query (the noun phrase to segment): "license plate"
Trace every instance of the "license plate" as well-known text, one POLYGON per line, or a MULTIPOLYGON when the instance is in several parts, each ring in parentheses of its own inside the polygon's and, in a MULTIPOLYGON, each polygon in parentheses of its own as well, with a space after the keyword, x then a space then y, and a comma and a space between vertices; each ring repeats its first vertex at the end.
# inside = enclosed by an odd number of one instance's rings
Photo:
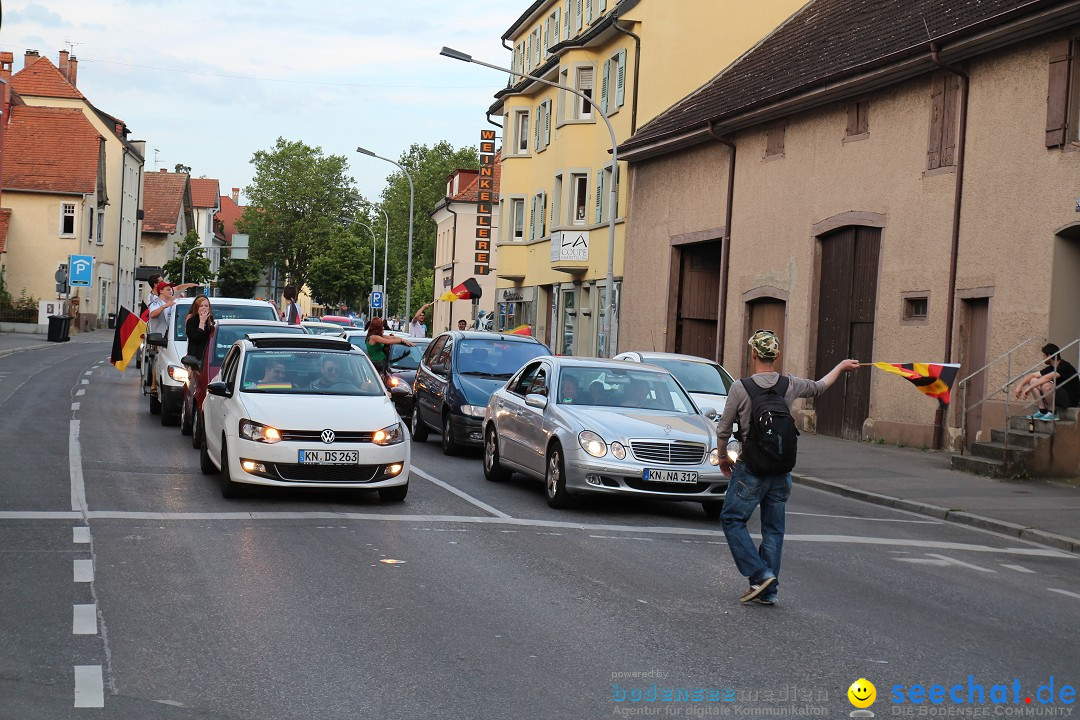
POLYGON ((694 471, 659 470, 645 468, 643 471, 643 478, 645 481, 658 482, 681 483, 686 483, 690 484, 698 482, 698 473, 694 471))
POLYGON ((326 450, 299 450, 299 464, 306 464, 331 465, 341 465, 358 464, 359 459, 358 455, 358 451, 326 450))

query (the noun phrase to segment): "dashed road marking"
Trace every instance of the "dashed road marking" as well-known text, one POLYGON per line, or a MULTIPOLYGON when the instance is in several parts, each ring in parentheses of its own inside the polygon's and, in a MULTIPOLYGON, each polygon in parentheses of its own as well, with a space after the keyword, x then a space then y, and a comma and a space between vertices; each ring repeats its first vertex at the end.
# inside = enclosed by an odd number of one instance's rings
POLYGON ((83 389, 81 389, 76 392, 76 396, 81 396, 85 395, 85 390, 83 389))
POLYGON ((73 532, 73 543, 80 544, 91 542, 90 527, 78 526, 72 528, 73 532))
POLYGON ((74 582, 80 582, 91 583, 94 579, 94 574, 93 561, 86 559, 77 559, 73 561, 73 576, 74 582))
POLYGON ((98 631, 97 622, 97 613, 96 604, 77 604, 73 606, 73 634, 82 635, 96 635, 98 631))
POLYGON ((89 370, 84 373, 85 376, 91 376, 93 372, 93 370, 89 370))
POLYGON ((1077 599, 1080 599, 1080 593, 1071 592, 1065 590, 1052 588, 1048 588, 1049 591, 1061 594, 1070 597, 1077 599))
POLYGON ((89 381, 85 379, 83 379, 80 381, 82 385, 88 385, 89 383, 89 381))
POLYGON ((81 408, 81 403, 79 402, 73 402, 71 406, 72 411, 77 411, 81 408))
POLYGON ((497 517, 509 519, 511 516, 498 510, 491 506, 454 487, 418 468, 414 466, 411 469, 411 473, 415 474, 458 496, 477 507, 497 517))
POLYGON ((74 707, 93 707, 100 708, 104 706, 104 691, 102 665, 75 665, 74 670, 74 707))
POLYGON ((1025 573, 1034 573, 1036 572, 1020 565, 1012 564, 1001 564, 1001 566, 1018 572, 1025 573))
POLYGON ((996 573, 996 571, 988 568, 984 568, 973 564, 967 563, 942 555, 927 553, 928 557, 935 558, 945 561, 949 564, 982 572, 996 573))

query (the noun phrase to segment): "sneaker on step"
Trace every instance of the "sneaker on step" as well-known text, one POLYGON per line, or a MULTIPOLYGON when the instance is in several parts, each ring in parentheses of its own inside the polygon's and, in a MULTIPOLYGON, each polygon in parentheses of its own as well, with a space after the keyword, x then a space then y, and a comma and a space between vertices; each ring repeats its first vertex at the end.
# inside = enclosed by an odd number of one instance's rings
POLYGON ((760 596, 762 593, 775 583, 776 579, 775 577, 768 577, 759 583, 750 585, 749 590, 740 597, 740 602, 743 603, 749 602, 760 596))
POLYGON ((1044 412, 1040 419, 1047 422, 1056 422, 1060 420, 1060 416, 1056 413, 1044 412))

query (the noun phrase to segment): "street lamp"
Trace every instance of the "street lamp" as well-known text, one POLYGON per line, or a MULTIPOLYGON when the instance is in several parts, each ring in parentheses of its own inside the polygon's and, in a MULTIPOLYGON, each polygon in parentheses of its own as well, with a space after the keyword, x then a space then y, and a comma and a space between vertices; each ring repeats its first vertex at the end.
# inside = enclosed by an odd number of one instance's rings
POLYGON ((610 184, 609 213, 609 232, 607 274, 607 309, 604 326, 604 346, 598 354, 602 357, 610 357, 611 330, 615 307, 615 298, 613 272, 614 260, 617 190, 615 182, 618 170, 617 139, 608 115, 597 106, 591 98, 575 88, 475 59, 471 55, 443 46, 440 55, 507 73, 516 77, 527 78, 537 82, 569 92, 589 102, 593 110, 604 120, 610 135, 612 150, 612 176, 610 184))
POLYGON ((387 212, 379 205, 370 204, 360 196, 350 192, 351 197, 356 201, 374 208, 380 211, 385 219, 384 228, 385 232, 384 243, 384 266, 382 290, 383 294, 383 301, 382 316, 386 317, 386 309, 388 305, 387 282, 387 270, 389 231, 389 218, 387 212))
MULTIPOLYGON (((413 180, 407 169, 397 162, 388 158, 380 156, 362 147, 357 147, 357 152, 369 156, 388 162, 398 167, 405 175, 409 182, 410 194, 407 269, 406 299, 405 316, 411 320, 411 291, 413 254, 414 188, 413 180)), ((384 284, 384 292, 387 290, 384 284)))

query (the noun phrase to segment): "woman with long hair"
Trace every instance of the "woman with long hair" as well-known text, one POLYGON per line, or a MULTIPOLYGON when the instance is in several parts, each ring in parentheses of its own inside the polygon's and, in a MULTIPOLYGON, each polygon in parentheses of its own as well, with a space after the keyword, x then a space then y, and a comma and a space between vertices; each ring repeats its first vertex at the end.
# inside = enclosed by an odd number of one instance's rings
POLYGON ((382 317, 374 317, 368 323, 366 339, 366 353, 382 374, 386 373, 388 362, 387 346, 401 344, 412 347, 414 343, 405 338, 385 334, 385 325, 382 317))
POLYGON ((214 320, 209 299, 205 296, 199 295, 194 300, 185 319, 185 324, 188 343, 187 354, 196 358, 201 362, 203 358, 204 351, 211 332, 214 326, 214 320))

